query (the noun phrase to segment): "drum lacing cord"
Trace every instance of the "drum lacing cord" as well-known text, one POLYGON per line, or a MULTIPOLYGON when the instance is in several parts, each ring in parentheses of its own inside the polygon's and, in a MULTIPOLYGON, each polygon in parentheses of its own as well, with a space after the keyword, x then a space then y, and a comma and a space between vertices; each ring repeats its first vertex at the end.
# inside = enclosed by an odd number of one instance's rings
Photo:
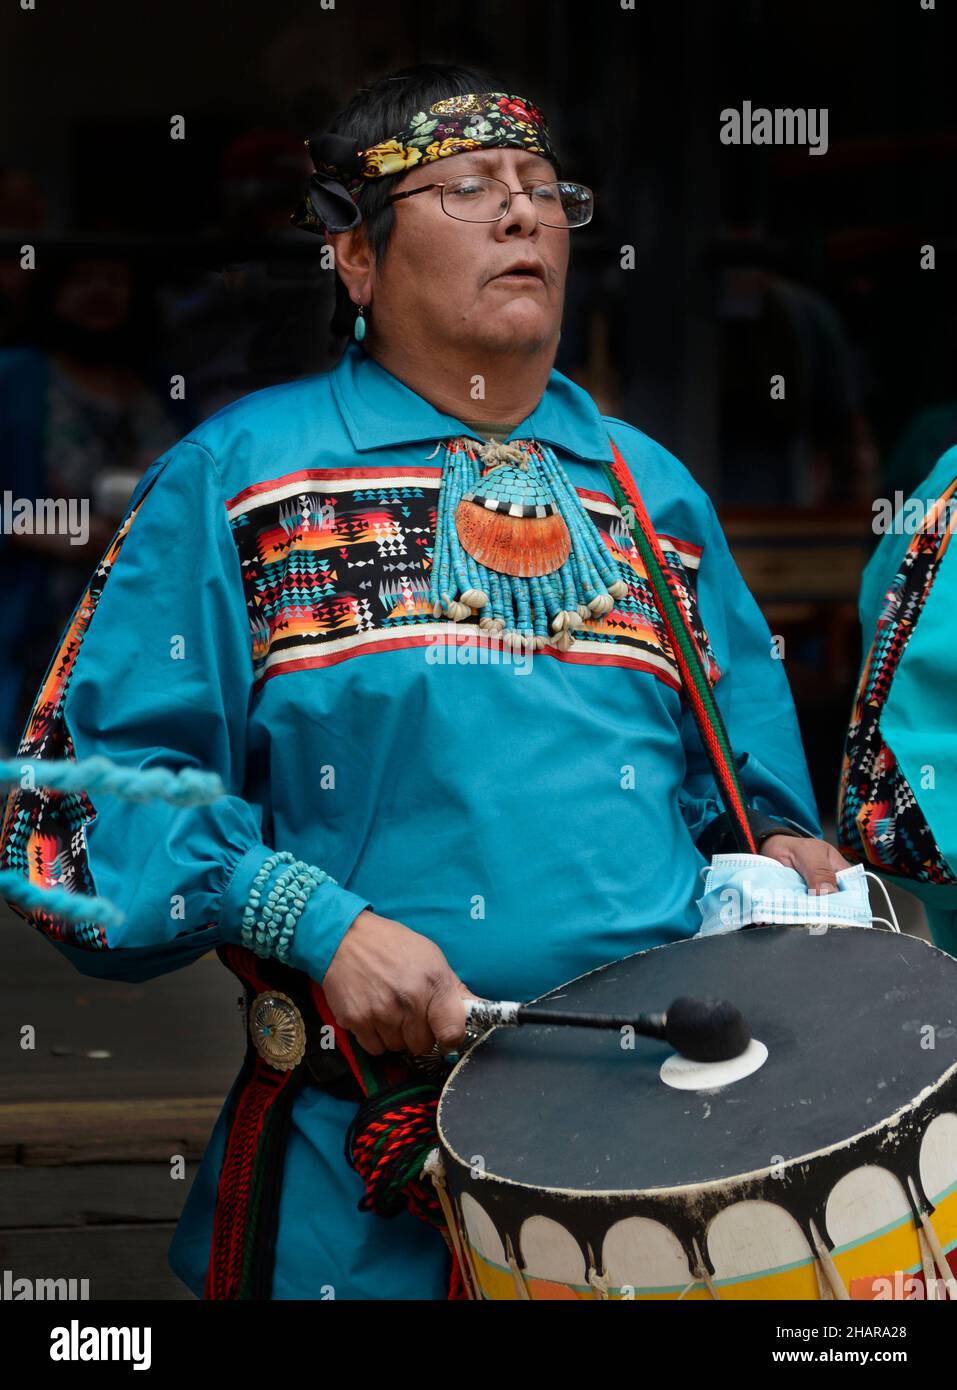
POLYGON ((950 1296, 951 1281, 954 1277, 933 1223, 931 1214, 925 1209, 923 1202, 919 1199, 913 1179, 908 1175, 908 1184, 913 1205, 919 1216, 918 1237, 921 1251, 923 1272, 927 1283, 927 1297, 949 1302, 950 1296), (942 1298, 938 1293, 937 1288, 928 1281, 929 1254, 943 1281, 943 1291, 942 1298))
MULTIPOLYGON (((924 1276, 929 1298, 940 1298, 930 1280, 932 1267, 935 1263, 944 1282, 943 1300, 949 1298, 950 1281, 953 1276, 930 1215, 918 1198, 913 1180, 909 1176, 908 1181, 914 1206, 919 1215, 918 1235, 924 1276)), ((816 1253, 815 1265, 821 1297, 837 1300, 850 1300, 850 1295, 831 1256, 812 1219, 810 1230, 816 1253)), ((698 1242, 694 1238, 693 1243, 696 1263, 693 1271, 696 1276, 678 1296, 679 1302, 697 1283, 704 1283, 713 1299, 720 1299, 720 1295, 702 1257, 698 1242)))
POLYGON ((697 1239, 693 1238, 692 1242, 695 1256, 695 1264, 692 1271, 695 1276, 678 1296, 678 1301, 683 1300, 688 1292, 702 1282, 713 1300, 720 1301, 720 1294, 702 1255, 697 1239))
MULTIPOLYGON (((829 1296, 835 1299, 849 1299, 849 1295, 829 1253, 812 1220, 810 1227, 817 1253, 816 1267, 818 1271, 818 1284, 823 1297, 829 1296)), ((697 1239, 692 1239, 696 1263, 693 1271, 696 1277, 688 1284, 678 1297, 679 1301, 697 1284, 704 1283, 713 1299, 720 1300, 720 1294, 712 1276, 704 1261, 697 1239)))
MULTIPOLYGON (((949 1299, 950 1282, 953 1276, 930 1215, 919 1198, 912 1178, 908 1176, 908 1184, 914 1209, 918 1214, 917 1236, 921 1257, 922 1270, 927 1288, 927 1297, 932 1300, 939 1297, 934 1284, 930 1282, 935 1263, 944 1283, 943 1301, 949 1299)), ((823 1269, 825 1280, 818 1279, 829 1291, 832 1298, 849 1300, 850 1296, 832 1258, 813 1221, 810 1221, 810 1230, 817 1254, 819 1270, 823 1269)))
POLYGON ((836 1300, 850 1300, 850 1295, 841 1278, 829 1250, 820 1235, 812 1219, 809 1226, 816 1253, 819 1270, 823 1271, 823 1283, 829 1290, 832 1298, 836 1300))
POLYGON ((936 1287, 935 1272, 935 1262, 922 1227, 918 1225, 917 1234, 921 1260, 921 1268, 925 1282, 925 1297, 927 1301, 939 1301, 936 1287))
POLYGON ((459 1239, 460 1226, 449 1194, 443 1161, 439 1149, 435 1146, 428 1155, 422 1169, 423 1176, 431 1179, 444 1216, 448 1235, 459 1269, 463 1288, 468 1298, 476 1301, 480 1298, 477 1276, 473 1266, 467 1243, 459 1239))
POLYGON ((522 1270, 517 1261, 512 1244, 510 1235, 506 1234, 505 1243, 505 1249, 506 1261, 511 1272, 516 1291, 520 1300, 531 1300, 531 1295, 527 1287, 522 1270))
POLYGON ((587 1248, 588 1260, 587 1281, 597 1298, 602 1301, 609 1300, 610 1296, 609 1292, 610 1282, 606 1274, 597 1268, 592 1247, 588 1243, 587 1248))

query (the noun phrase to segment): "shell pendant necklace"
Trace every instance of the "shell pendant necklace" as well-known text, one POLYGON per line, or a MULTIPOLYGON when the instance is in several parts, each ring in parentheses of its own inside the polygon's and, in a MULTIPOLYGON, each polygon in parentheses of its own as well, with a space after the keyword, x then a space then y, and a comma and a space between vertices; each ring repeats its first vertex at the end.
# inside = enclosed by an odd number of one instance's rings
POLYGON ((584 622, 609 612, 629 587, 552 450, 534 440, 490 441, 481 446, 464 436, 447 440, 438 503, 429 599, 434 617, 459 622, 480 614, 478 626, 509 649, 540 649, 548 643, 567 651, 584 622))

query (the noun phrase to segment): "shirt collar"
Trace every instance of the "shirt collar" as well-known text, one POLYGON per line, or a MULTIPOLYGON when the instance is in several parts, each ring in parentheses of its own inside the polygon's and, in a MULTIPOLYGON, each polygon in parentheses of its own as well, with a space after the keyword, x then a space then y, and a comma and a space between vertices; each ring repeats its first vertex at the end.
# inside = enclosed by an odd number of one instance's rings
MULTIPOLYGON (((353 444, 358 451, 457 436, 480 437, 460 420, 443 413, 380 365, 356 341, 351 341, 330 375, 334 395, 353 444)), ((509 434, 509 440, 531 438, 553 445, 583 460, 613 462, 608 435, 599 409, 585 390, 553 368, 538 406, 509 434)))

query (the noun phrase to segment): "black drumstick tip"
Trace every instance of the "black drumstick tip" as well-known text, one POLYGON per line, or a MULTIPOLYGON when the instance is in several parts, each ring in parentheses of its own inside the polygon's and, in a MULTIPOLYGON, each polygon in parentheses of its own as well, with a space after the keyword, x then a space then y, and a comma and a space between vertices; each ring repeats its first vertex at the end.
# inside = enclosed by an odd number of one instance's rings
POLYGON ((666 1040, 680 1053, 691 1060, 703 1062, 715 1062, 733 1059, 744 1052, 751 1039, 750 1029, 740 1011, 728 1001, 710 998, 679 997, 672 1002, 667 1012, 665 1030, 666 1040))

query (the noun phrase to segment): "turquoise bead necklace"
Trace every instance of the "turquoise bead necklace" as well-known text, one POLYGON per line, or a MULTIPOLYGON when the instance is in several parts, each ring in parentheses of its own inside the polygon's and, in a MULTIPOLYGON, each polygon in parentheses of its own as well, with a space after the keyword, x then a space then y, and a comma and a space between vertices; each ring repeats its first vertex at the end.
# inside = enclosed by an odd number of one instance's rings
POLYGON ((585 622, 609 612, 629 588, 552 449, 533 440, 476 442, 464 436, 447 441, 439 496, 429 598, 434 616, 460 623, 480 613, 478 626, 489 635, 498 635, 505 648, 540 649, 548 643, 566 651, 585 622))

